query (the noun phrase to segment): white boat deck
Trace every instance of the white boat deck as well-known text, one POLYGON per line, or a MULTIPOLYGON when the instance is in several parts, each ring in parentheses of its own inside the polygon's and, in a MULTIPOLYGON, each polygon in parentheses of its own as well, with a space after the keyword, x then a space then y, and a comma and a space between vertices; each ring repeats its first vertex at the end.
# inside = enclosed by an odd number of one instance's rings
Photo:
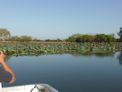
POLYGON ((8 87, 2 89, 2 92, 58 92, 58 91, 49 85, 47 84, 34 84, 30 85, 24 85, 20 86, 8 87))

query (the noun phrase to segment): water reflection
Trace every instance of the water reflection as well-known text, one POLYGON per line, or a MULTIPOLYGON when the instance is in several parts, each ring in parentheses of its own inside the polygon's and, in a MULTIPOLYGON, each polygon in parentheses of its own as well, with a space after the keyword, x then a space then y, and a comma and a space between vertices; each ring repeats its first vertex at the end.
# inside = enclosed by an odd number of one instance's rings
POLYGON ((107 56, 111 57, 109 56, 113 57, 114 55, 114 53, 112 52, 110 53, 96 53, 95 56, 100 57, 109 57, 107 56))
MULTIPOLYGON (((7 62, 16 74, 17 78, 17 80, 15 84, 12 86, 16 85, 20 85, 38 83, 46 83, 51 85, 57 89, 61 92, 122 92, 121 86, 122 84, 121 75, 122 77, 122 67, 121 69, 122 61, 122 52, 112 53, 114 52, 111 53, 87 53, 83 54, 77 53, 68 54, 70 53, 58 54, 52 54, 36 56, 20 56, 16 58, 15 56, 10 57, 12 56, 7 57, 8 62, 7 62), (120 63, 121 65, 118 64, 120 63)), ((9 86, 6 84, 4 84, 4 86, 9 86)))
MULTIPOLYGON (((87 52, 89 53, 69 53, 71 54, 67 53, 62 54, 64 53, 60 54, 46 54, 47 55, 62 55, 67 54, 72 55, 74 57, 78 57, 85 56, 86 57, 91 56, 102 57, 100 58, 107 57, 114 57, 115 54, 116 56, 119 61, 119 65, 120 63, 122 66, 122 52, 114 52, 100 53, 93 53, 87 52), (116 55, 116 53, 117 53, 117 54, 116 55)), ((10 56, 11 55, 6 55, 5 62, 6 60, 6 62, 10 60, 11 57, 14 57, 12 55, 10 56)), ((38 57, 43 55, 28 55, 26 55, 29 56, 35 56, 38 57)), ((17 57, 19 56, 14 56, 17 57)), ((44 55, 45 55, 44 53, 43 56, 44 55)), ((20 54, 20 56, 21 56, 21 55, 20 54)))
MULTIPOLYGON (((73 52, 75 53, 71 52, 73 53, 69 53, 55 54, 48 54, 34 55, 19 55, 14 57, 23 56, 35 56, 39 57, 37 56, 48 55, 62 55, 67 54, 71 55, 75 57, 86 56, 93 56, 93 55, 97 57, 111 57, 109 56, 113 57, 115 53, 111 52, 103 53, 89 53, 91 52, 83 53, 79 53, 73 52)), ((14 55, 6 55, 5 60, 6 61, 7 61, 14 55)), ((122 52, 121 51, 121 55, 120 55, 119 55, 121 59, 122 60, 121 56, 122 56, 122 52)))
POLYGON ((117 56, 118 59, 120 64, 122 65, 122 52, 120 52, 117 56))
MULTIPOLYGON (((93 53, 70 53, 70 54, 69 53, 65 53, 66 54, 72 55, 73 57, 81 57, 81 56, 89 57, 89 56, 96 56, 96 57, 101 57, 102 59, 103 57, 114 57, 114 54, 119 61, 119 64, 122 65, 122 52, 116 52, 114 53, 114 52, 109 52, 109 53, 94 53, 94 54, 93 53)), ((6 62, 9 61, 11 57, 13 57, 12 55, 10 56, 10 55, 6 55, 6 58, 5 59, 6 62)), ((43 55, 38 55, 38 56, 37 55, 33 55, 34 56, 38 57, 43 55)), ((47 55, 57 55, 57 54, 47 54, 47 55)), ((64 55, 64 54, 58 54, 58 55, 64 55)), ((27 55, 27 56, 30 56, 30 55, 27 55)), ((18 57, 18 56, 15 56, 15 57, 18 57)), ((32 55, 31 55, 32 56, 32 55)))
POLYGON ((113 57, 115 53, 111 52, 99 53, 93 53, 87 52, 89 53, 71 53, 69 54, 76 57, 85 56, 93 56, 93 55, 97 57, 113 57))
POLYGON ((7 55, 5 57, 5 61, 6 63, 9 59, 10 61, 10 58, 13 56, 7 55))

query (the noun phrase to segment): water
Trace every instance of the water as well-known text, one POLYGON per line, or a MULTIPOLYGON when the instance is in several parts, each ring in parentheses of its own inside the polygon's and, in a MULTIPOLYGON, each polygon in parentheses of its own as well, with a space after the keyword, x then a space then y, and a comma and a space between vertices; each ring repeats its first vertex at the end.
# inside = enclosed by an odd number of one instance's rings
MULTIPOLYGON (((108 55, 71 55, 67 54, 59 55, 52 55, 32 56, 24 56, 14 57, 16 56, 9 57, 9 59, 7 61, 8 65, 12 68, 16 75, 17 79, 15 83, 13 85, 31 84, 36 83, 45 83, 49 84, 59 90, 59 92, 122 92, 122 62, 122 53, 121 53, 117 52, 119 53, 115 53, 108 55)), ((3 86, 11 86, 5 83, 4 83, 3 86)))

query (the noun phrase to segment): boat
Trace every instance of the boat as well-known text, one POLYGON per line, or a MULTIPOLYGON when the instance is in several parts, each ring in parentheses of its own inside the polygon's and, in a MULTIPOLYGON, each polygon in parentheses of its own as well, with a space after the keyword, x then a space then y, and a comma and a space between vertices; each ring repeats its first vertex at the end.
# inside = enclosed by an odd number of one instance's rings
POLYGON ((2 92, 58 92, 58 90, 57 90, 51 86, 47 84, 30 84, 28 85, 23 85, 10 87, 6 87, 2 88, 2 92))

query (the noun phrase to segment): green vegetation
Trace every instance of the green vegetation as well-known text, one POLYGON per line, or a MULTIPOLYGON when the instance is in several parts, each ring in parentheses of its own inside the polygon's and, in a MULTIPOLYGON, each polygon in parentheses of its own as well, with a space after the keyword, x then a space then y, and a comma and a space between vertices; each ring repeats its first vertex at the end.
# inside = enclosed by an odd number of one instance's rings
POLYGON ((109 35, 102 34, 92 35, 85 35, 79 34, 75 34, 71 36, 67 39, 66 40, 66 41, 71 42, 114 42, 115 40, 114 35, 113 34, 109 35))
POLYGON ((23 36, 14 36, 9 39, 9 41, 32 41, 33 40, 31 36, 25 36, 27 35, 23 36))
POLYGON ((12 36, 8 30, 6 29, 0 29, 0 41, 1 39, 0 46, 0 50, 4 51, 5 54, 10 55, 32 55, 49 54, 65 54, 67 53, 72 54, 76 53, 83 54, 89 54, 94 53, 94 54, 98 53, 99 54, 113 52, 122 50, 122 43, 119 41, 122 41, 122 28, 120 28, 120 32, 118 33, 120 37, 120 39, 116 39, 113 34, 103 34, 89 35, 75 34, 71 36, 64 40, 58 39, 54 40, 48 39, 46 40, 34 39, 30 36, 24 35, 26 36, 12 36))
POLYGON ((0 40, 7 40, 11 38, 11 34, 10 33, 7 29, 1 28, 0 29, 0 40))
POLYGON ((114 34, 100 34, 92 35, 88 34, 90 35, 86 34, 82 35, 84 34, 73 34, 73 35, 69 37, 64 40, 58 39, 52 39, 54 40, 50 39, 42 40, 35 38, 34 38, 30 36, 25 35, 23 36, 12 36, 11 34, 7 29, 1 28, 0 31, 0 40, 5 41, 22 41, 20 42, 29 41, 35 41, 50 42, 97 42, 101 43, 102 42, 106 42, 110 43, 111 42, 115 42, 120 41, 118 42, 122 41, 122 28, 120 28, 120 32, 118 32, 118 35, 121 37, 118 39, 117 40, 114 36, 114 34))
POLYGON ((122 43, 120 46, 120 43, 119 42, 120 48, 117 47, 118 45, 117 43, 88 43, 90 42, 86 43, 75 43, 71 42, 73 43, 67 42, 37 42, 33 41, 26 43, 28 42, 13 42, 9 41, 7 42, 1 42, 0 45, 0 50, 4 51, 7 55, 32 55, 49 54, 68 54, 77 53, 81 54, 90 53, 88 54, 95 53, 93 54, 98 53, 103 53, 114 52, 120 50, 122 50, 122 43))

